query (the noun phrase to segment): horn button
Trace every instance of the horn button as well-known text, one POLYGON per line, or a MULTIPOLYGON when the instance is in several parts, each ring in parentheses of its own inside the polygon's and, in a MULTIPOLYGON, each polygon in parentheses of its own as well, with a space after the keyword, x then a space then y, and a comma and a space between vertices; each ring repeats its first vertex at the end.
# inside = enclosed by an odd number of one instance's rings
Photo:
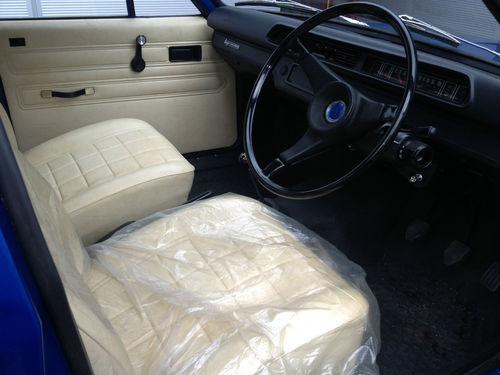
POLYGON ((347 108, 345 102, 341 100, 338 100, 333 102, 328 105, 325 111, 325 117, 327 121, 327 122, 332 123, 332 124, 342 120, 345 114, 347 108))
POLYGON ((311 129, 317 133, 325 135, 337 135, 346 134, 348 128, 353 119, 354 107, 353 103, 355 103, 356 95, 353 89, 345 83, 336 81, 328 84, 318 91, 309 106, 308 113, 308 119, 311 129))

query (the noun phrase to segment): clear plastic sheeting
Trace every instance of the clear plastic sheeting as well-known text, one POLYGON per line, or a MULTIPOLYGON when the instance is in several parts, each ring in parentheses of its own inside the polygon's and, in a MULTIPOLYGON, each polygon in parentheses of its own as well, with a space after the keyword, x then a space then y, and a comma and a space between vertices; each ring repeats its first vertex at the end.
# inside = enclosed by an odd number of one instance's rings
MULTIPOLYGON (((123 345, 135 374, 378 374, 375 358, 379 348, 379 315, 377 303, 366 283, 364 271, 331 245, 298 223, 258 202, 238 195, 225 195, 157 214, 129 226, 106 241, 89 247, 91 266, 85 276, 86 282, 123 345)), ((93 363, 95 373, 99 375, 99 363, 93 363)))
POLYGON ((196 203, 158 214, 131 225, 104 242, 85 250, 56 193, 19 152, 15 153, 44 237, 60 276, 84 346, 96 375, 157 374, 377 374, 375 360, 379 345, 378 323, 379 317, 377 305, 364 280, 364 272, 333 247, 296 222, 256 201, 241 196, 227 195, 196 203))

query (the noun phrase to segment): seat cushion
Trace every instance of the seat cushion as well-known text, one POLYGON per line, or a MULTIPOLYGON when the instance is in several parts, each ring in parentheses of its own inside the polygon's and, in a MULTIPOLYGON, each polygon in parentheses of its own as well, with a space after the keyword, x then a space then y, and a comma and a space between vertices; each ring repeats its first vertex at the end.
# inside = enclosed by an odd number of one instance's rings
POLYGON ((257 202, 240 196, 226 195, 179 208, 165 215, 159 214, 130 228, 106 241, 88 248, 93 264, 87 277, 87 283, 124 345, 136 374, 196 374, 327 373, 331 374, 376 373, 375 358, 378 349, 376 304, 364 281, 364 272, 330 245, 326 245, 335 261, 327 257, 324 243, 300 225, 257 202))
POLYGON ((185 202, 191 188, 194 168, 179 154, 175 147, 151 126, 143 121, 135 119, 119 119, 101 122, 78 129, 62 135, 33 148, 25 153, 27 159, 51 185, 63 203, 84 243, 92 243, 122 224, 139 219, 160 210, 176 206, 185 202))

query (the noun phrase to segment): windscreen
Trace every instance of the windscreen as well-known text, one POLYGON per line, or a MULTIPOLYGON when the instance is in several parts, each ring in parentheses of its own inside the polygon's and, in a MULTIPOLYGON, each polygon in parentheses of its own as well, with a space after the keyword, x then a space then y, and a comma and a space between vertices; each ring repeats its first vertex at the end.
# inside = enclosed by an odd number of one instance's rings
MULTIPOLYGON (((493 51, 500 52, 500 25, 481 0, 455 0, 451 1, 435 0, 373 0, 372 2, 383 6, 389 9, 398 15, 409 15, 441 29, 452 34, 459 36, 489 49, 493 51)), ((357 2, 352 0, 297 0, 297 2, 323 10, 329 7, 348 2, 357 2)), ((233 4, 239 0, 225 0, 226 4, 233 4)))

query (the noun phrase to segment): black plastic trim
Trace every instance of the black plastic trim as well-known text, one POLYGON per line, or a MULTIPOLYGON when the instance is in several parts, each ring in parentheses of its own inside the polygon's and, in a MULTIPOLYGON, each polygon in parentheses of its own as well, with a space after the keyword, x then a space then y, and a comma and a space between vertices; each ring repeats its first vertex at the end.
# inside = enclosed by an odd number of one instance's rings
POLYGON ((71 372, 76 375, 89 375, 93 374, 86 352, 83 345, 60 278, 42 233, 30 200, 14 155, 1 120, 0 121, 0 158, 2 162, 0 166, 0 198, 5 206, 27 263, 33 275, 36 284, 39 290, 42 302, 57 336, 71 372))
POLYGON ((128 17, 131 18, 135 17, 136 15, 135 9, 134 0, 126 0, 127 9, 128 17))

